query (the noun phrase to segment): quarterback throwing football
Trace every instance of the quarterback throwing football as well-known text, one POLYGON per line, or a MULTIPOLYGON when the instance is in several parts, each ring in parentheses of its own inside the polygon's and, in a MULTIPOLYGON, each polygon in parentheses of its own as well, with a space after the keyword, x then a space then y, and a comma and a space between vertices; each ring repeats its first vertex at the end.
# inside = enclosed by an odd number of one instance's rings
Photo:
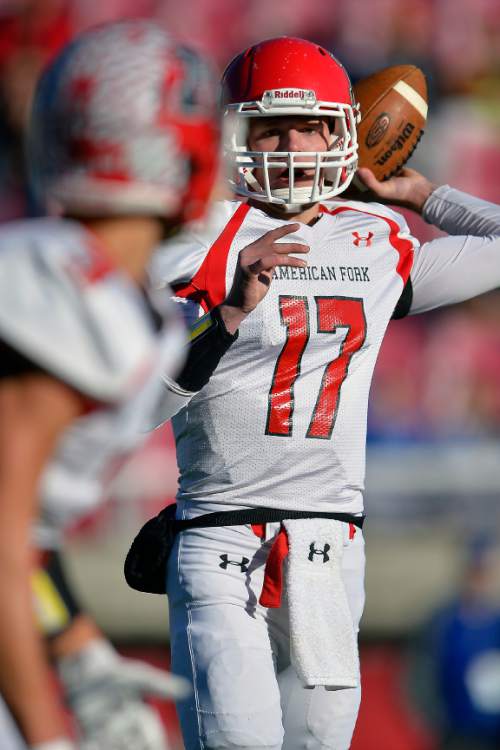
POLYGON ((186 748, 346 749, 350 745, 360 699, 357 633, 364 602, 364 549, 362 532, 366 421, 370 379, 389 320, 467 299, 500 285, 500 211, 497 207, 446 186, 437 187, 411 169, 383 184, 364 169, 358 174, 381 203, 356 202, 341 198, 357 167, 356 109, 347 72, 329 51, 302 39, 278 38, 259 43, 234 58, 223 76, 223 97, 236 199, 217 204, 205 231, 191 233, 154 259, 153 272, 158 286, 172 282, 187 311, 195 317, 225 300, 241 248, 260 245, 262 235, 289 226, 288 240, 308 246, 307 267, 275 269, 267 298, 241 325, 239 339, 225 356, 209 384, 174 419, 180 477, 177 518, 197 521, 177 535, 170 555, 167 579, 174 670, 192 680, 194 693, 178 705, 186 748), (386 201, 411 208, 449 236, 419 246, 401 215, 385 205, 386 201), (206 525, 206 515, 226 511, 227 524, 206 525))

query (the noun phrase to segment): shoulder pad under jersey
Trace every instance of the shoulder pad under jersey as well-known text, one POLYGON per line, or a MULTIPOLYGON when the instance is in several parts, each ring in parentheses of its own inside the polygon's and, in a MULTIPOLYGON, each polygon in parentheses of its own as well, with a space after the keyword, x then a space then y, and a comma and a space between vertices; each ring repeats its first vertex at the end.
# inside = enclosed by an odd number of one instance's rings
POLYGON ((201 265, 209 249, 219 236, 237 209, 241 205, 239 201, 231 201, 227 200, 217 202, 213 204, 207 217, 202 221, 190 224, 175 238, 160 246, 153 256, 149 269, 149 275, 151 283, 155 288, 163 288, 168 285, 172 285, 189 282, 201 265))
POLYGON ((328 212, 335 212, 336 209, 343 209, 350 208, 354 210, 386 218, 395 221, 402 226, 406 226, 406 221, 402 214, 387 205, 381 203, 369 201, 345 200, 333 199, 329 201, 322 201, 321 205, 326 208, 328 212))
POLYGON ((121 272, 112 266, 92 235, 77 223, 60 219, 38 219, 10 223, 0 230, 0 337, 39 366, 71 385, 84 394, 103 402, 117 402, 124 398, 143 376, 154 356, 155 338, 152 321, 141 293, 121 272))

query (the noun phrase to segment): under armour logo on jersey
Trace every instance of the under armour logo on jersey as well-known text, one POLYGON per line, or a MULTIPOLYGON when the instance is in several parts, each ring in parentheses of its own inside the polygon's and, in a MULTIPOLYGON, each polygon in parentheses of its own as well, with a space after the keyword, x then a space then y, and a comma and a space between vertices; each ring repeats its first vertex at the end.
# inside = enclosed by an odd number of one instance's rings
POLYGON ((322 562, 325 563, 329 561, 329 555, 327 554, 330 549, 330 544, 325 544, 323 549, 316 549, 313 541, 310 545, 308 558, 310 562, 314 561, 314 555, 321 555, 323 558, 322 562))
POLYGON ((225 553, 220 555, 220 559, 223 561, 218 566, 225 569, 229 566, 227 565, 232 565, 239 566, 242 573, 248 571, 248 567, 249 559, 245 557, 242 557, 241 562, 234 560, 229 560, 228 555, 225 553))
POLYGON ((360 246, 368 247, 371 245, 371 241, 373 237, 373 232, 370 231, 366 237, 360 236, 358 232, 352 232, 353 237, 355 238, 353 241, 355 246, 359 247, 360 246))

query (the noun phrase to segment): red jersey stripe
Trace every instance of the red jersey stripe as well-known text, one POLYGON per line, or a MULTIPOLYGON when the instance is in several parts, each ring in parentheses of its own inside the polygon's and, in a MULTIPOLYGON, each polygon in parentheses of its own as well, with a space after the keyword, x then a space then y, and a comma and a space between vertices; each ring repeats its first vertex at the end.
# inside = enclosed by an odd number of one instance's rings
POLYGON ((206 312, 224 301, 227 295, 226 288, 226 268, 230 248, 236 234, 240 228, 250 208, 247 204, 241 203, 218 237, 210 248, 202 264, 190 282, 172 286, 177 296, 191 299, 199 303, 206 312))
POLYGON ((320 211, 331 215, 335 215, 344 211, 353 211, 384 220, 390 227, 389 241, 399 255, 399 260, 396 269, 397 273, 401 276, 404 284, 407 282, 413 265, 413 253, 414 247, 412 241, 399 237, 399 232, 400 228, 395 221, 387 217, 372 213, 348 206, 343 206, 330 210, 321 204, 320 211))

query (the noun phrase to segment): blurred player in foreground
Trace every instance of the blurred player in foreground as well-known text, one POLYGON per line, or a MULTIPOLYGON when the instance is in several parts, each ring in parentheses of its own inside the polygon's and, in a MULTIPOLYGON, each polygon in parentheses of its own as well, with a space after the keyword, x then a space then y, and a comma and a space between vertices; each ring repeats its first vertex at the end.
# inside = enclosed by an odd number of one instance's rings
POLYGON ((216 205, 206 231, 189 234, 153 260, 157 285, 172 284, 194 317, 225 299, 240 251, 270 231, 293 230, 287 239, 309 246, 306 268, 276 268, 268 296, 241 326, 240 335, 205 389, 173 419, 180 472, 177 513, 177 535, 169 558, 167 584, 170 608, 173 669, 193 680, 194 694, 178 706, 186 748, 347 749, 350 745, 360 700, 357 631, 364 604, 364 545, 362 533, 366 421, 369 387, 380 346, 389 320, 466 299, 500 285, 500 208, 445 186, 437 187, 409 168, 382 184, 366 168, 358 174, 378 203, 343 200, 357 166, 356 107, 347 73, 331 53, 303 39, 279 38, 260 43, 236 56, 223 75, 223 98, 230 139, 227 150, 234 169, 233 188, 239 198, 216 205), (450 235, 419 247, 402 216, 384 204, 397 204, 411 209, 450 235), (174 276, 174 259, 179 258, 179 272, 174 276))
MULTIPOLYGON (((32 540, 32 525, 38 513, 38 497, 68 496, 73 504, 89 503, 100 491, 108 460, 131 448, 154 405, 164 417, 176 409, 178 397, 199 387, 237 336, 237 326, 267 291, 257 280, 260 270, 279 264, 304 265, 288 252, 302 250, 292 243, 275 248, 271 238, 264 252, 249 250, 241 254, 235 286, 241 305, 220 305, 191 336, 188 354, 186 330, 168 300, 159 303, 145 293, 145 267, 158 242, 182 224, 203 214, 216 172, 218 133, 209 67, 192 52, 174 43, 166 33, 149 22, 124 22, 98 28, 81 36, 61 53, 41 79, 35 98, 30 137, 31 165, 48 208, 61 217, 12 223, 0 231, 0 345, 1 349, 0 432, 0 691, 30 748, 38 750, 68 750, 77 746, 68 738, 67 723, 55 694, 42 637, 36 631, 31 574, 39 562, 32 540), (175 393, 167 387, 171 375, 176 375, 175 393)), ((91 750, 151 750, 163 747, 164 737, 150 710, 136 699, 139 693, 186 694, 186 683, 120 659, 87 618, 77 614, 55 564, 41 582, 57 587, 73 628, 51 645, 59 661, 60 676, 83 735, 79 747, 91 750)))

